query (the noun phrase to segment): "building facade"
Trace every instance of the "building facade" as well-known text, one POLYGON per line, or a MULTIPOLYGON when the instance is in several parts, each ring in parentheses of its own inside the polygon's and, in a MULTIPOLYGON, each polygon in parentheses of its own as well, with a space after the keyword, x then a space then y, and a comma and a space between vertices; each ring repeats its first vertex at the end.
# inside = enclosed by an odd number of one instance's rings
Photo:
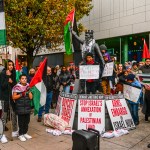
POLYGON ((148 46, 149 46, 150 20, 150 0, 92 0, 93 8, 90 13, 89 16, 85 16, 81 21, 85 28, 90 30, 94 30, 94 37, 99 45, 105 43, 108 48, 110 52, 110 53, 118 55, 117 56, 117 61, 120 62, 130 61, 135 59, 136 60, 140 61, 142 58, 143 41, 145 39, 148 46))

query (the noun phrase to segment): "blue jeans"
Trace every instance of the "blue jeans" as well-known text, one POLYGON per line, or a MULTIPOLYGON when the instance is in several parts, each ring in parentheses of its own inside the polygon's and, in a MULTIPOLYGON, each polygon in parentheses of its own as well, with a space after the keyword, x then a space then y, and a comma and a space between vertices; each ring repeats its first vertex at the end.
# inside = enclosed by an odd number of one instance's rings
POLYGON ((130 106, 131 115, 135 124, 139 122, 138 109, 138 104, 129 103, 131 104, 129 104, 130 106))
POLYGON ((51 105, 53 92, 52 91, 48 93, 47 92, 46 102, 45 106, 40 107, 38 115, 39 118, 42 118, 42 114, 44 110, 45 107, 45 114, 49 113, 50 105, 51 105))
POLYGON ((63 87, 63 92, 68 93, 70 93, 70 85, 66 86, 63 87))

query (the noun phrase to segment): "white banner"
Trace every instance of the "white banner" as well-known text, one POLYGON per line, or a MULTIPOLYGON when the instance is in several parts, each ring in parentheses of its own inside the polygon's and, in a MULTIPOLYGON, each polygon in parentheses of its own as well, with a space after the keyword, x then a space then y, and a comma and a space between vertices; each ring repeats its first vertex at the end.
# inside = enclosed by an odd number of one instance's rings
POLYGON ((105 101, 103 100, 103 96, 99 95, 79 95, 78 106, 78 129, 85 129, 92 128, 98 130, 100 132, 105 131, 105 101))
POLYGON ((135 103, 137 103, 138 100, 141 92, 141 89, 139 89, 135 87, 128 85, 124 84, 123 86, 123 90, 124 98, 125 98, 135 103))
POLYGON ((62 94, 61 103, 60 113, 59 115, 61 118, 62 119, 68 123, 71 128, 72 128, 73 125, 75 112, 77 100, 77 95, 73 94, 62 94))
POLYGON ((103 77, 112 76, 113 75, 114 63, 115 62, 109 62, 111 63, 106 63, 105 66, 102 76, 103 77))
POLYGON ((112 124, 114 130, 123 129, 131 129, 135 128, 134 122, 132 118, 128 107, 125 99, 115 99, 111 100, 107 100, 106 103, 106 104, 109 114, 112 124))
POLYGON ((80 65, 79 68, 79 78, 82 79, 99 79, 99 65, 80 65))

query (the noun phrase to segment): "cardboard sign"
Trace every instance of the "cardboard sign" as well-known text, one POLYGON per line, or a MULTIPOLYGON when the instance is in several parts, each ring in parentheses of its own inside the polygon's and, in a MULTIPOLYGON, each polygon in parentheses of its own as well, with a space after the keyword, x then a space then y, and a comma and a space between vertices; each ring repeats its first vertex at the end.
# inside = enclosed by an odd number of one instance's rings
POLYGON ((109 62, 111 63, 106 63, 105 66, 102 76, 103 77, 112 76, 113 75, 114 63, 115 62, 109 62))
POLYGON ((106 100, 106 104, 108 111, 112 124, 114 130, 123 129, 131 129, 135 128, 134 122, 132 118, 128 107, 125 99, 113 99, 111 100, 106 100))
POLYGON ((85 129, 92 128, 98 130, 100 132, 105 131, 105 102, 102 95, 79 95, 78 106, 78 129, 85 129))
POLYGON ((62 119, 68 123, 71 128, 72 128, 74 119, 75 112, 77 100, 77 95, 73 94, 66 94, 62 93, 61 104, 60 114, 59 115, 61 118, 62 119))
POLYGON ((123 86, 123 90, 124 98, 126 98, 126 99, 131 101, 135 103, 137 103, 141 92, 141 89, 128 85, 124 84, 123 86))
POLYGON ((82 79, 99 79, 99 72, 100 74, 99 69, 99 65, 82 65, 80 66, 79 67, 79 78, 82 79))

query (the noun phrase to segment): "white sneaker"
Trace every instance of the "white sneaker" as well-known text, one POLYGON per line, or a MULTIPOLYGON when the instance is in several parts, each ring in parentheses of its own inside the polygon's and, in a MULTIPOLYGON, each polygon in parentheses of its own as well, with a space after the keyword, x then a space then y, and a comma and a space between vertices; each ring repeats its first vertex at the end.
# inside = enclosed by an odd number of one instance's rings
POLYGON ((27 134, 24 134, 24 137, 27 139, 31 139, 33 137, 27 134))
POLYGON ((13 133, 12 131, 12 137, 17 137, 19 135, 18 131, 14 131, 13 133))
POLYGON ((19 140, 23 142, 26 141, 26 138, 22 135, 21 135, 17 138, 21 139, 19 140))
POLYGON ((3 142, 3 144, 8 142, 8 141, 5 135, 3 134, 2 138, 0 140, 2 144, 3 142))

